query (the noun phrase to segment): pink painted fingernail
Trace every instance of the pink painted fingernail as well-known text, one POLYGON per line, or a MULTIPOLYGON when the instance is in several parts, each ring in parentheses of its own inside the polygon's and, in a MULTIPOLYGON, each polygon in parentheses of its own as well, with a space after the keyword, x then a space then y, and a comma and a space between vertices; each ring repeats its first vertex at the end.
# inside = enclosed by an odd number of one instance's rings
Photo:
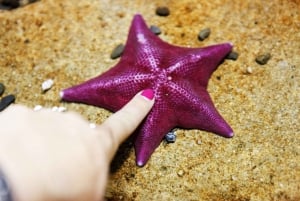
POLYGON ((141 95, 147 99, 149 100, 153 100, 154 96, 154 91, 151 89, 146 89, 142 91, 141 95))

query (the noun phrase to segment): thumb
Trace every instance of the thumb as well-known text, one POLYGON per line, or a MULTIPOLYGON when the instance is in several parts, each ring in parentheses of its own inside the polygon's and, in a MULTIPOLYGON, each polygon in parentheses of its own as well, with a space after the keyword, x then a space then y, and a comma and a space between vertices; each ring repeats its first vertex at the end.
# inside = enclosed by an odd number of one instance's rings
POLYGON ((154 103, 154 91, 151 89, 147 89, 140 92, 120 110, 109 117, 104 123, 99 126, 99 138, 103 143, 110 160, 112 159, 119 146, 139 125, 151 109, 154 103))

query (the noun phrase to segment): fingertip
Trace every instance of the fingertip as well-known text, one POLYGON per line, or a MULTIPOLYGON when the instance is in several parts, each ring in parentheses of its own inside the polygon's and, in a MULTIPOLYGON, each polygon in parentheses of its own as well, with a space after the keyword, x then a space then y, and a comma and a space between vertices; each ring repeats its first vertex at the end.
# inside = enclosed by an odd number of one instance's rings
POLYGON ((114 154, 117 148, 128 136, 134 132, 134 131, 139 125, 147 115, 151 109, 154 103, 155 95, 153 89, 146 89, 141 91, 134 96, 124 107, 112 115, 101 125, 99 127, 104 134, 106 135, 102 135, 102 139, 104 136, 111 142, 107 144, 113 144, 114 146, 108 148, 110 152, 114 154))
POLYGON ((142 95, 145 99, 146 97, 146 100, 150 100, 150 101, 154 99, 154 91, 151 89, 147 89, 143 90, 141 93, 140 91, 141 97, 142 95))
POLYGON ((127 104, 130 108, 134 108, 134 107, 139 110, 141 115, 146 116, 153 106, 155 101, 155 94, 154 90, 150 89, 146 89, 141 91, 127 104))

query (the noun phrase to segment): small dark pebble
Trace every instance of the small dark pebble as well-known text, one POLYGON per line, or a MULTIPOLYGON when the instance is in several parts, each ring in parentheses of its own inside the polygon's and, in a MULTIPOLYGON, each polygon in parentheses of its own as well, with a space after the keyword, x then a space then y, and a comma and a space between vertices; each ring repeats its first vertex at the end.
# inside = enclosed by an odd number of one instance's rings
POLYGON ((165 135, 165 139, 167 143, 174 143, 176 140, 176 136, 175 131, 171 131, 169 132, 165 135))
POLYGON ((1 1, 0 1, 2 5, 7 6, 12 8, 16 8, 20 6, 20 4, 19 0, 3 0, 1 1))
POLYGON ((111 59, 115 59, 120 57, 122 54, 124 50, 125 46, 123 44, 119 44, 112 52, 110 56, 111 59))
POLYGON ((162 34, 161 33, 161 31, 159 27, 152 25, 150 27, 151 32, 155 34, 156 35, 162 34))
POLYGON ((227 55, 226 59, 233 60, 237 60, 237 59, 239 55, 237 52, 231 51, 233 52, 231 52, 227 55))
POLYGON ((206 28, 202 30, 201 30, 198 35, 198 39, 201 41, 202 41, 207 38, 208 38, 211 32, 210 28, 206 28))
POLYGON ((21 6, 24 6, 28 4, 33 3, 39 0, 26 0, 28 1, 20 0, 0 0, 0 5, 7 6, 9 8, 14 9, 12 8, 17 8, 21 6))
POLYGON ((258 64, 263 65, 267 64, 267 63, 271 57, 271 54, 269 53, 265 53, 267 54, 262 54, 257 56, 255 60, 258 64))
POLYGON ((30 40, 29 39, 25 39, 24 42, 26 44, 30 43, 30 40))
POLYGON ((157 7, 156 10, 156 14, 160 16, 168 16, 170 13, 170 11, 168 7, 162 6, 164 7, 157 7))
POLYGON ((0 96, 4 93, 5 89, 5 88, 4 84, 0 83, 0 96))
POLYGON ((0 112, 2 111, 12 103, 15 101, 15 96, 13 95, 8 95, 4 97, 3 97, 0 102, 0 112))

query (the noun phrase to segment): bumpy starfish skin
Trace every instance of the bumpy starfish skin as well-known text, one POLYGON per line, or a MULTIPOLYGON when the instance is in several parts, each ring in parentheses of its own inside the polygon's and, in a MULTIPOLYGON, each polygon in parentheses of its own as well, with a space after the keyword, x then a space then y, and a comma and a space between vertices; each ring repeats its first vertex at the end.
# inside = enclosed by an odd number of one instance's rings
POLYGON ((163 138, 169 131, 175 127, 199 129, 215 133, 225 137, 233 137, 233 131, 217 111, 206 89, 210 76, 224 58, 232 49, 232 45, 229 43, 220 44, 201 48, 187 48, 171 45, 163 41, 149 30, 141 15, 135 15, 129 33, 127 42, 122 56, 118 64, 103 74, 79 85, 63 90, 61 94, 62 99, 67 101, 78 102, 102 107, 112 111, 117 111, 123 106, 138 92, 144 89, 150 88, 154 90, 155 94, 155 103, 151 111, 137 130, 135 141, 136 162, 138 166, 142 166, 146 164, 151 155, 158 146, 163 138))

